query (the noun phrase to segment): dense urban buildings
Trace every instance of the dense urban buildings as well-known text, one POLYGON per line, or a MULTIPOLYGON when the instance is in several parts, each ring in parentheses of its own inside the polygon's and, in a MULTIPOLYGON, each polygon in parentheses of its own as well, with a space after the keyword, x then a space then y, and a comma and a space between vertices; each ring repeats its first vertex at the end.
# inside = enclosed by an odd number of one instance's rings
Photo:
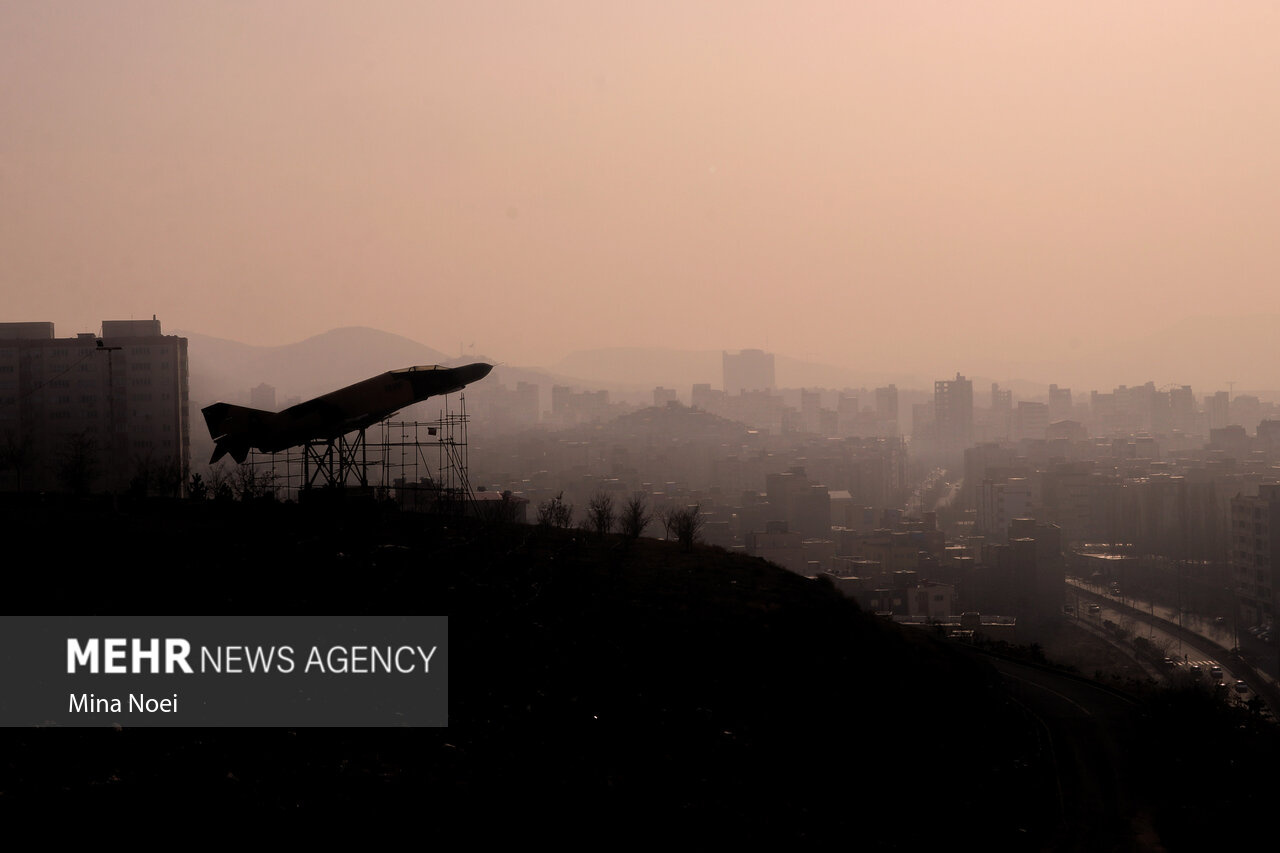
POLYGON ((622 496, 641 492, 657 507, 700 505, 706 517, 705 541, 767 558, 800 574, 826 576, 866 606, 905 619, 934 618, 939 606, 998 615, 1018 625, 1016 636, 1028 639, 1060 618, 1063 559, 1084 560, 1112 579, 1119 573, 1148 590, 1210 602, 1203 606, 1230 614, 1235 604, 1219 600, 1225 589, 1241 588, 1240 619, 1252 624, 1271 620, 1270 587, 1254 574, 1249 588, 1239 558, 1228 568, 1227 522, 1235 500, 1256 500, 1260 488, 1280 478, 1280 409, 1251 395, 1197 397, 1188 386, 1123 386, 1082 396, 1055 385, 1025 396, 992 382, 990 397, 975 401, 971 381, 960 374, 935 383, 932 394, 900 388, 803 388, 728 392, 705 383, 692 386, 692 409, 681 405, 675 389, 655 388, 650 398, 657 409, 592 421, 588 430, 552 433, 540 444, 525 438, 523 463, 509 457, 488 487, 527 495, 534 504, 560 493, 580 508, 598 488, 622 496), (909 441, 896 434, 900 399, 913 409, 909 441))
MULTIPOLYGON (((536 506, 559 495, 581 513, 597 492, 612 494, 618 505, 640 493, 656 512, 699 505, 704 542, 764 556, 800 574, 828 576, 866 605, 906 618, 935 618, 940 607, 982 611, 1020 620, 1024 629, 1049 624, 1058 569, 1051 550, 1144 578, 1154 588, 1233 591, 1240 620, 1262 626, 1274 615, 1270 533, 1280 462, 1280 408, 1254 394, 1197 396, 1190 386, 1143 384, 1081 394, 1051 384, 1031 393, 990 383, 990 395, 975 400, 973 381, 958 373, 926 390, 907 387, 777 388, 773 355, 757 350, 722 353, 725 390, 693 383, 685 406, 678 388, 646 386, 640 401, 626 391, 524 381, 478 389, 467 402, 473 420, 471 474, 475 487, 536 506)), ((58 339, 51 323, 0 323, 0 488, 179 494, 190 473, 186 343, 151 321, 104 321, 101 333, 58 339)), ((271 409, 298 390, 248 375, 242 392, 255 408, 271 409)), ((664 532, 654 519, 649 535, 664 532)))

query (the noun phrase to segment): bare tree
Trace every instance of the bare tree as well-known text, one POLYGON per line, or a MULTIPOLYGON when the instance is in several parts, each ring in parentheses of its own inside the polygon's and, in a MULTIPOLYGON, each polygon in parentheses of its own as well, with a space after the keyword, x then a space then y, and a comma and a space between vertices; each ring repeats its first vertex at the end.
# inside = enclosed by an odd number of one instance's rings
POLYGON ((276 488, 276 476, 274 471, 265 471, 258 473, 253 464, 243 463, 237 469, 233 478, 232 486, 238 499, 242 501, 247 501, 259 498, 274 499, 276 488))
POLYGON ((230 477, 225 467, 220 465, 209 467, 209 490, 215 501, 224 502, 234 500, 235 496, 230 477))
POLYGON ((166 497, 181 497, 184 484, 187 482, 187 469, 178 458, 170 457, 156 465, 154 484, 159 495, 166 497))
POLYGON ((77 494, 87 493, 97 475, 98 465, 98 451, 95 443, 86 433, 82 432, 68 436, 58 473, 63 485, 69 490, 77 494))
POLYGON ((686 552, 692 550, 694 543, 699 540, 705 519, 700 510, 700 505, 695 503, 689 506, 668 510, 662 518, 668 536, 674 536, 686 552))
POLYGON ((157 474, 153 460, 150 454, 134 456, 132 465, 133 471, 129 485, 129 493, 136 497, 144 497, 151 493, 157 474))
POLYGON ((611 532, 615 519, 612 494, 602 491, 598 491, 589 500, 588 507, 587 522, 591 530, 602 536, 611 532))
POLYGON ((653 514, 648 507, 644 492, 635 492, 622 509, 619 521, 622 533, 629 539, 635 539, 640 537, 652 519, 653 514))
POLYGON ((20 437, 11 430, 6 430, 4 443, 0 443, 0 469, 11 468, 15 473, 17 490, 21 492, 23 472, 34 459, 34 447, 31 433, 23 433, 20 437))
POLYGON ((561 491, 555 498, 542 502, 539 506, 537 512, 538 524, 543 527, 552 527, 567 529, 572 525, 573 511, 573 505, 565 502, 561 491))
POLYGON ((208 487, 199 473, 196 473, 191 476, 187 491, 188 498, 194 501, 203 501, 207 499, 208 495, 208 487))

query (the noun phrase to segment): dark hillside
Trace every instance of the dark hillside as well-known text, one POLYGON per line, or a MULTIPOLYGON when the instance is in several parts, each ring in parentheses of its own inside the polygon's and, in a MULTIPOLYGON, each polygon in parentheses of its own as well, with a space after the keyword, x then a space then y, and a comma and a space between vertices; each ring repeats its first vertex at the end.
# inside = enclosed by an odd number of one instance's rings
POLYGON ((283 809, 397 805, 426 811, 442 822, 474 820, 497 801, 511 818, 565 822, 562 830, 608 822, 640 831, 688 826, 719 834, 840 838, 920 843, 970 829, 1008 840, 1035 834, 1044 795, 1025 773, 1033 739, 986 667, 919 632, 906 632, 862 612, 824 583, 806 580, 758 560, 704 547, 686 553, 673 543, 601 539, 581 532, 440 522, 363 505, 328 511, 281 504, 26 504, 11 505, 5 519, 26 541, 50 543, 49 557, 30 556, 9 578, 23 611, 57 613, 424 613, 450 616, 450 726, 433 730, 159 730, 10 732, 2 801, 96 805, 176 799, 283 809))

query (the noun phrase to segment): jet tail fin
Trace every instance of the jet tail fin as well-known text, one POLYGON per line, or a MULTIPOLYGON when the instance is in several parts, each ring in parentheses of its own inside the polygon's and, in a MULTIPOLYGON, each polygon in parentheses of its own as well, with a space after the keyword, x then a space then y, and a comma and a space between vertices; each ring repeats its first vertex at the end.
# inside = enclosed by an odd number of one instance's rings
POLYGON ((234 443, 225 438, 215 442, 215 447, 209 463, 211 465, 215 464, 220 459, 224 456, 230 454, 237 464, 243 463, 247 457, 250 447, 247 443, 234 443))
POLYGON ((244 462, 260 428, 274 413, 262 410, 219 402, 202 409, 210 435, 215 441, 215 448, 209 464, 213 464, 229 453, 238 464, 244 462))

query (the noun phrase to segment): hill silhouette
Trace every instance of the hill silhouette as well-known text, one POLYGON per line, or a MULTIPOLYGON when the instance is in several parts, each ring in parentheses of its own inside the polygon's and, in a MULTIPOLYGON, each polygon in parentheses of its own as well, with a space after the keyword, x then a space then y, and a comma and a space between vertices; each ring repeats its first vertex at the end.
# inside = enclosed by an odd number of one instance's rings
POLYGON ((410 812, 435 826, 483 827, 520 838, 537 831, 579 841, 653 836, 721 843, 738 840, 805 840, 908 849, 976 836, 995 849, 1016 849, 1049 835, 1056 800, 1037 726, 1007 696, 992 668, 921 631, 905 630, 861 611, 826 583, 799 577, 761 560, 702 546, 685 552, 674 543, 405 514, 378 505, 82 502, 24 496, 2 507, 31 542, 58 541, 60 572, 21 572, 10 583, 14 599, 51 613, 322 614, 441 614, 449 616, 450 712, 448 728, 408 730, 8 730, 0 794, 11 807, 110 811, 131 804, 282 810, 410 812))
POLYGON ((251 386, 264 382, 277 388, 280 395, 316 396, 394 368, 418 364, 446 363, 449 359, 443 353, 406 338, 366 327, 344 327, 313 336, 297 343, 271 347, 254 346, 191 332, 176 332, 187 338, 193 400, 232 399, 245 394, 251 386))
MULTIPOLYGON (((27 575, 17 592, 46 612, 321 613, 424 613, 450 616, 450 723, 448 729, 407 731, 203 731, 197 735, 149 730, 9 733, 12 755, 5 795, 92 807, 134 798, 174 796, 175 779, 213 801, 286 808, 426 800, 471 813, 478 795, 526 813, 573 804, 596 818, 627 820, 684 815, 703 826, 820 835, 862 823, 849 801, 883 798, 882 784, 908 781, 897 768, 915 767, 912 756, 940 736, 962 746, 986 700, 982 672, 942 647, 868 616, 833 590, 758 560, 707 548, 686 554, 671 543, 640 539, 630 547, 581 533, 521 526, 495 531, 360 508, 330 515, 294 505, 208 504, 113 512, 110 504, 20 510, 24 527, 36 535, 71 522, 86 534, 63 548, 64 564, 130 567, 69 584, 27 575)), ((976 780, 962 804, 979 808, 987 780, 976 780)), ((975 745, 986 759, 1011 768, 1013 756, 997 759, 975 745)))
MULTIPOLYGON (((263 382, 276 388, 277 408, 283 408, 287 397, 309 399, 391 369, 420 364, 441 364, 449 366, 480 361, 495 365, 495 371, 477 391, 482 394, 501 383, 513 389, 520 381, 540 385, 542 408, 549 407, 551 384, 564 384, 576 387, 596 387, 601 384, 536 368, 505 364, 480 352, 454 357, 414 340, 368 327, 346 327, 334 329, 291 344, 270 347, 256 346, 181 330, 174 333, 188 339, 191 400, 202 405, 218 400, 246 403, 250 389, 263 382)), ((630 386, 632 394, 647 399, 652 390, 652 386, 630 386)))

